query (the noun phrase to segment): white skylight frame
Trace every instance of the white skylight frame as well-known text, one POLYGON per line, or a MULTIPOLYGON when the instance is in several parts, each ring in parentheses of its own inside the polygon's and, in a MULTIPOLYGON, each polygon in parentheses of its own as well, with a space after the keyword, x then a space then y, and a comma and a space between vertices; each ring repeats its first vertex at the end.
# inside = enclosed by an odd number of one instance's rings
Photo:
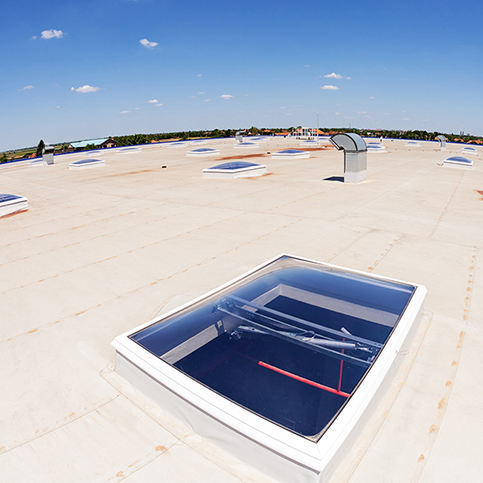
POLYGON ((168 389, 197 408, 228 427, 227 431, 233 431, 266 448, 283 459, 291 461, 315 474, 321 474, 333 467, 336 457, 340 457, 343 449, 350 444, 350 437, 363 422, 363 417, 383 384, 388 374, 408 342, 409 336, 421 317, 426 288, 422 285, 411 283, 415 290, 407 306, 383 348, 340 413, 335 417, 318 441, 312 441, 292 432, 233 402, 193 379, 148 351, 129 337, 135 333, 153 324, 168 318, 230 287, 243 279, 252 275, 283 257, 290 257, 304 262, 315 263, 325 268, 341 270, 379 280, 407 284, 406 282, 320 262, 305 258, 285 254, 281 254, 198 298, 166 313, 115 338, 112 344, 118 354, 156 381, 164 391, 168 389))

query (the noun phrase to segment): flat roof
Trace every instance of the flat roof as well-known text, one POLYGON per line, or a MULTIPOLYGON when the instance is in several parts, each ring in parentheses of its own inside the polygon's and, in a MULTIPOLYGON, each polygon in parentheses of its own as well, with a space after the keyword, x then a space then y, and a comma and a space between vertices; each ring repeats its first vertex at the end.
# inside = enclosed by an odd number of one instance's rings
MULTIPOLYGON (((29 199, 29 211, 1 219, 0 310, 0 379, 9 386, 2 396, 2 417, 0 421, 0 471, 5 480, 106 480, 134 476, 140 481, 155 481, 161 473, 168 479, 228 481, 269 480, 253 467, 194 434, 185 424, 164 412, 114 372, 114 337, 208 291, 279 253, 286 252, 380 275, 420 283, 428 287, 424 316, 392 385, 366 423, 358 441, 334 474, 334 481, 368 481, 403 478, 424 481, 481 479, 480 443, 483 426, 480 401, 483 396, 482 350, 483 334, 483 165, 475 160, 473 170, 440 169, 441 152, 434 150, 434 143, 420 142, 421 148, 413 152, 403 141, 386 140, 387 157, 368 160, 368 181, 349 185, 336 181, 343 173, 343 154, 330 146, 310 151, 312 157, 292 163, 271 157, 270 175, 227 184, 223 179, 200 183, 200 170, 233 155, 245 160, 230 140, 209 141, 221 152, 213 159, 185 158, 185 151, 165 150, 159 145, 143 147, 132 164, 131 156, 106 150, 104 170, 84 170, 73 176, 66 168, 70 162, 85 158, 85 153, 55 156, 55 164, 40 170, 29 169, 29 161, 0 166, 0 193, 19 193, 29 199)), ((294 148, 295 140, 273 136, 266 147, 250 153, 249 161, 264 164, 267 152, 294 148)), ((445 156, 461 153, 461 145, 449 144, 445 156)))

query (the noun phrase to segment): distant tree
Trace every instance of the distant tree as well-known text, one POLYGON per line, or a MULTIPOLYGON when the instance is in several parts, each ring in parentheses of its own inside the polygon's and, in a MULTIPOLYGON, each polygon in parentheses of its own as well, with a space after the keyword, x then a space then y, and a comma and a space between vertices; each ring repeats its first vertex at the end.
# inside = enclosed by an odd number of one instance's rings
POLYGON ((4 151, 0 157, 0 164, 3 163, 7 162, 8 159, 6 154, 4 151))
POLYGON ((43 155, 43 152, 45 145, 44 141, 41 139, 38 145, 36 152, 36 157, 39 157, 43 155))

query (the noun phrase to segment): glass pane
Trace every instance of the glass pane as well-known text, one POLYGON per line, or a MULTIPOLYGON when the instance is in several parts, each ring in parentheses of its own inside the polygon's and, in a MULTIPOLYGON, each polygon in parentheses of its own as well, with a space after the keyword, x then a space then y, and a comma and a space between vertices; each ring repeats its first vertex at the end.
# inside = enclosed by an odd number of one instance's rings
POLYGON ((347 400, 378 354, 404 310, 415 287, 333 269, 289 257, 283 257, 256 273, 169 318, 135 333, 131 338, 154 354, 211 389, 250 410, 302 436, 316 439, 347 400))

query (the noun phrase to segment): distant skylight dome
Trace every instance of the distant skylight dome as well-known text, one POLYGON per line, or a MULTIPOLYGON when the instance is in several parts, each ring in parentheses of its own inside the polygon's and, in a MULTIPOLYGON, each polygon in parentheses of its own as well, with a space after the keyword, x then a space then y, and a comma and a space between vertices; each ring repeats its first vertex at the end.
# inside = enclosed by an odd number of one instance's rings
POLYGON ((443 160, 443 162, 439 164, 442 166, 454 167, 471 168, 473 167, 473 160, 471 160, 462 156, 452 156, 443 160))
POLYGON ((288 158, 295 159, 309 158, 310 156, 310 152, 294 149, 287 149, 278 152, 272 153, 272 157, 288 158))
POLYGON ((308 140, 303 140, 298 144, 312 146, 317 146, 319 144, 318 140, 314 139, 310 139, 308 140))
POLYGON ((129 146, 131 147, 127 147, 116 149, 116 152, 122 154, 129 154, 134 152, 141 151, 141 148, 139 147, 135 147, 129 146))
POLYGON ((410 140, 406 142, 406 146, 415 147, 420 147, 420 143, 418 141, 410 140))
POLYGON ((24 197, 18 195, 6 194, 0 194, 0 217, 19 212, 24 211, 28 209, 28 200, 24 197))
POLYGON ((242 142, 235 145, 235 148, 247 149, 252 148, 258 147, 258 143, 253 142, 249 141, 250 142, 242 142))
POLYGON ((368 143, 367 146, 367 151, 373 153, 383 153, 387 152, 385 146, 378 143, 368 143))
POLYGON ((30 165, 33 166, 41 166, 46 165, 45 160, 44 162, 43 158, 35 158, 30 161, 30 165))
POLYGON ((196 157, 210 156, 214 155, 219 154, 219 150, 218 149, 210 148, 199 148, 188 151, 187 156, 198 156, 196 157))
POLYGON ((73 162, 69 165, 69 169, 84 169, 88 168, 104 166, 105 164, 106 163, 102 160, 98 159, 85 159, 81 160, 78 160, 73 162))
POLYGON ((475 147, 465 146, 467 147, 463 147, 461 151, 465 154, 468 155, 477 155, 478 153, 477 149, 475 147))
POLYGON ((218 178, 228 178, 251 177, 260 176, 266 173, 267 171, 266 165, 263 165, 249 162, 239 161, 233 161, 214 166, 210 168, 203 169, 203 177, 218 178))
POLYGON ((187 145, 187 143, 183 141, 174 141, 172 142, 166 143, 167 147, 172 148, 174 148, 183 147, 187 145))

